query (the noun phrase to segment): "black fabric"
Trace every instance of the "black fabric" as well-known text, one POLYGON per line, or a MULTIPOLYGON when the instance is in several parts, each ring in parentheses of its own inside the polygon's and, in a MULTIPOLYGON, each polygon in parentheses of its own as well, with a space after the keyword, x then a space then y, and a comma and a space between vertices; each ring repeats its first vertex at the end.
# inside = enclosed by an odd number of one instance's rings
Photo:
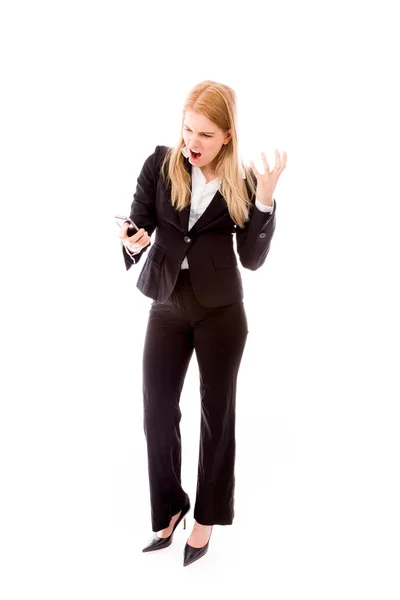
MULTIPOLYGON (((180 398, 187 370, 194 350, 196 354, 200 377, 201 421, 197 489, 193 515, 197 522, 204 525, 231 525, 234 517, 235 461, 236 448, 235 439, 236 393, 237 377, 248 333, 248 325, 243 302, 239 301, 219 307, 207 308, 199 303, 193 290, 189 270, 181 270, 173 292, 164 303, 153 301, 150 308, 143 352, 143 380, 144 428, 147 444, 152 526, 154 532, 167 528, 173 515, 178 513, 186 502, 187 494, 181 483, 181 471, 180 398)), ((198 398, 193 398, 193 403, 199 403, 198 398)))
MULTIPOLYGON (((123 256, 127 270, 140 261, 143 254, 148 253, 136 285, 143 294, 163 304, 169 299, 177 281, 183 259, 187 257, 193 289, 197 300, 205 307, 217 307, 242 300, 244 296, 241 276, 232 238, 236 235, 236 248, 240 263, 245 269, 256 270, 264 264, 275 228, 276 200, 272 212, 262 212, 255 207, 255 194, 253 197, 249 220, 243 229, 236 226, 229 213, 226 202, 221 193, 217 191, 211 202, 192 228, 188 230, 190 204, 182 211, 178 211, 172 206, 169 189, 165 186, 159 170, 168 147, 156 146, 155 150, 145 161, 138 178, 129 217, 141 228, 145 228, 150 237, 155 231, 155 239, 132 259, 122 246, 123 256)), ((188 159, 183 157, 188 171, 191 178, 191 165, 188 159)))

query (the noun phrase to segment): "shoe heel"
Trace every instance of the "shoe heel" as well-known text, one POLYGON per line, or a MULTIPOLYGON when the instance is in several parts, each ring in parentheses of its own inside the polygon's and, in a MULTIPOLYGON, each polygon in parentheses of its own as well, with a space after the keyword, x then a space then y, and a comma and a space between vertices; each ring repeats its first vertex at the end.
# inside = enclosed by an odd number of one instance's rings
POLYGON ((186 515, 183 520, 183 529, 186 529, 186 515))

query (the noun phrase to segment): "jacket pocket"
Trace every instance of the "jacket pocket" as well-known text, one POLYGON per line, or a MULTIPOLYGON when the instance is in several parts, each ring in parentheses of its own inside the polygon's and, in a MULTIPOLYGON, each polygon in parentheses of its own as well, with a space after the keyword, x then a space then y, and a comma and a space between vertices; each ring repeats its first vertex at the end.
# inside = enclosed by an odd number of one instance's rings
POLYGON ((147 257, 150 261, 158 266, 161 266, 165 257, 165 250, 158 245, 154 243, 153 243, 148 252, 148 256, 147 257))
POLYGON ((215 269, 220 269, 224 268, 235 267, 237 264, 237 260, 235 255, 233 254, 217 254, 213 256, 212 255, 212 259, 214 266, 215 269))

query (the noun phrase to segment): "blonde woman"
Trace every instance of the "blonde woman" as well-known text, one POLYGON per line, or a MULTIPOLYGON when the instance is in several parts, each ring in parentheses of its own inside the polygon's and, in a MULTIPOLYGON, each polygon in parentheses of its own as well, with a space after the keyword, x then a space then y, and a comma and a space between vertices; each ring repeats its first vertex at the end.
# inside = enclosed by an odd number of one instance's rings
POLYGON ((194 525, 184 549, 184 567, 207 553, 213 525, 231 525, 234 517, 235 413, 237 377, 248 333, 241 276, 234 248, 234 237, 239 260, 244 269, 257 270, 263 265, 268 254, 276 223, 276 202, 273 196, 278 179, 286 165, 287 156, 276 151, 276 164, 272 170, 262 152, 264 168, 261 173, 250 160, 251 170, 241 161, 238 148, 236 98, 234 91, 225 84, 207 80, 195 86, 185 100, 182 113, 182 127, 175 147, 158 145, 144 163, 138 178, 129 217, 140 230, 131 230, 128 220, 121 226, 120 236, 126 269, 139 262, 145 251, 147 256, 137 282, 138 289, 153 300, 149 312, 143 352, 143 420, 147 449, 153 537, 143 551, 153 551, 170 546, 176 528, 183 518, 185 528, 190 501, 181 484, 180 396, 191 357, 195 349, 200 377, 201 422, 197 487, 193 513, 194 525), (154 242, 149 241, 155 231, 154 242))

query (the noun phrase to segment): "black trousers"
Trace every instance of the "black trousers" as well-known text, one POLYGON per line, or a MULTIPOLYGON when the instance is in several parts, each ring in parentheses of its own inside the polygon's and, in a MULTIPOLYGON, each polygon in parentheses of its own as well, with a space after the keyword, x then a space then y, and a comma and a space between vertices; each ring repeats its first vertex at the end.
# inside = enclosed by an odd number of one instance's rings
POLYGON ((196 501, 194 507, 194 520, 203 525, 231 525, 234 517, 235 459, 235 417, 237 376, 248 333, 248 325, 243 301, 215 308, 207 308, 199 303, 192 289, 189 269, 181 269, 174 291, 166 303, 153 301, 150 308, 143 352, 143 422, 147 446, 152 528, 153 532, 168 528, 172 516, 180 511, 188 497, 181 484, 181 442, 180 427, 181 413, 179 404, 186 373, 194 350, 197 357, 200 379, 201 421, 196 501))

